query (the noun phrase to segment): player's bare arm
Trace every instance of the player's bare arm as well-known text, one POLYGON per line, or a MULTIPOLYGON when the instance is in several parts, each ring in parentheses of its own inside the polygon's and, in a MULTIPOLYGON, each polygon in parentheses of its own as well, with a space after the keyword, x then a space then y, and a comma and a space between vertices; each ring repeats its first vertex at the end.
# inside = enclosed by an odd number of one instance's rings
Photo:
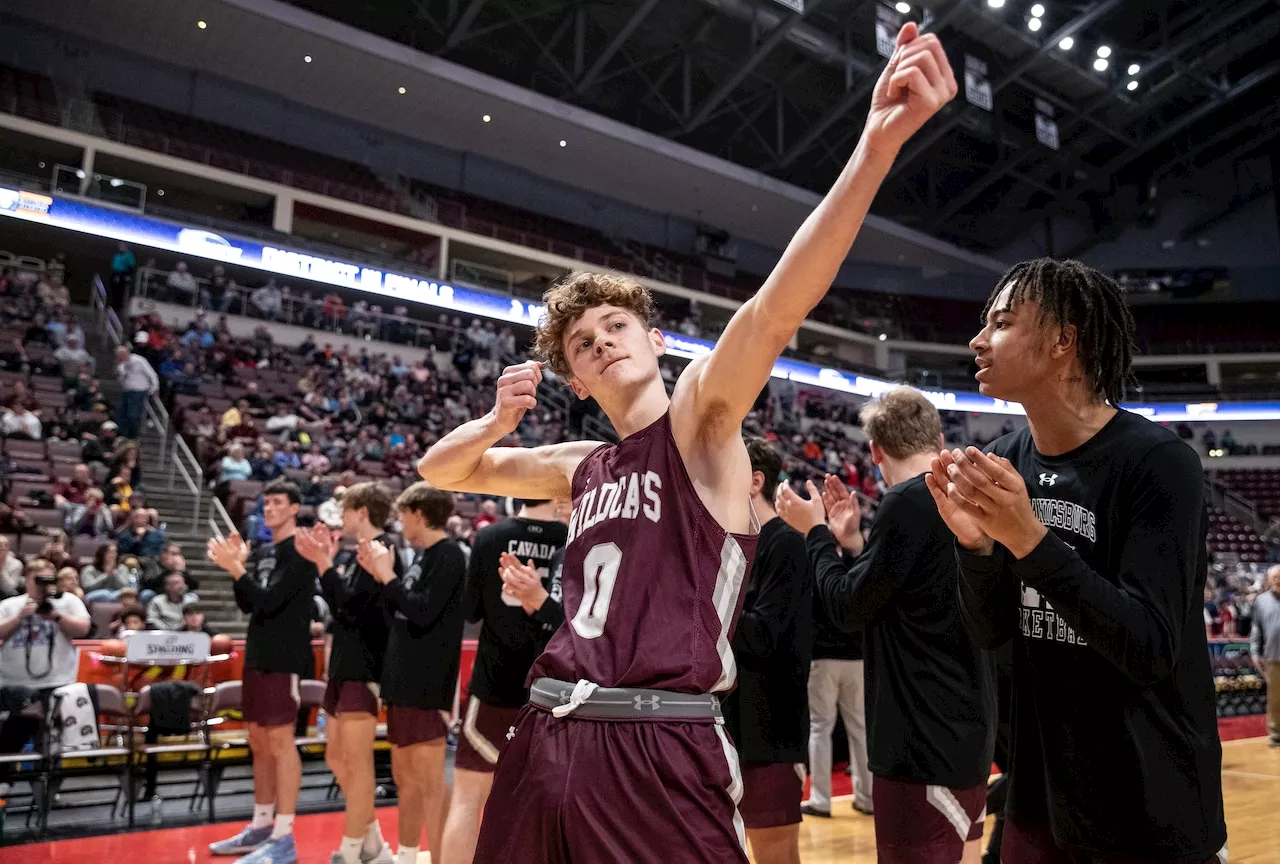
POLYGON ((598 446, 598 442, 570 442, 533 448, 501 447, 495 446, 504 438, 515 431, 525 414, 537 406, 536 393, 542 378, 541 364, 534 360, 505 368, 498 380, 495 405, 487 414, 457 427, 432 446, 418 464, 419 475, 438 488, 451 491, 537 499, 568 498, 573 474, 581 460, 598 446))
POLYGON ((735 313, 711 354, 694 362, 681 378, 673 396, 672 417, 675 436, 692 474, 699 475, 698 461, 722 462, 727 477, 734 464, 727 444, 740 436, 740 425, 772 373, 774 364, 808 315, 824 297, 854 242, 872 202, 902 145, 958 91, 955 78, 939 40, 933 34, 921 35, 913 22, 901 29, 896 48, 876 86, 865 128, 852 157, 826 197, 802 224, 761 289, 735 313))

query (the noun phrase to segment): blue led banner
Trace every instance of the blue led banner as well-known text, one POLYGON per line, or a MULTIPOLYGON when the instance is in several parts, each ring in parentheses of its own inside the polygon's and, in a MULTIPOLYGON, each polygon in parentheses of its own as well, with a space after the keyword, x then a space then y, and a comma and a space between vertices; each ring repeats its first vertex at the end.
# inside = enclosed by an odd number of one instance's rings
MULTIPOLYGON (((471 289, 272 246, 84 202, 0 187, 0 215, 195 257, 241 265, 285 276, 376 294, 401 301, 428 304, 464 314, 535 326, 544 312, 542 305, 471 289)), ((1235 421, 1280 419, 1280 402, 1270 403, 1174 403, 1124 406, 1158 421, 1206 420, 1235 421)), ((775 364, 773 376, 802 384, 871 398, 896 385, 892 382, 785 358, 775 364)), ((970 392, 924 390, 925 395, 941 410, 1012 415, 1024 414, 1021 406, 970 392)), ((712 342, 673 333, 664 333, 670 355, 691 359, 711 351, 712 342)))

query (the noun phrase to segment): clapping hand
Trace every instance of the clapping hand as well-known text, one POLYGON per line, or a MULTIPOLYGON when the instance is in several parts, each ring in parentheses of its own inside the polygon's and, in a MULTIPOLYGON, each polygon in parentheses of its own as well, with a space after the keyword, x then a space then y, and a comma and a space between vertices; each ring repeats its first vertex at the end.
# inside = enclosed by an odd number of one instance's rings
POLYGON ((822 499, 830 528, 837 542, 845 549, 855 554, 859 554, 864 543, 861 531, 861 509, 857 499, 837 476, 829 474, 825 477, 822 499))
POLYGON ((775 507, 780 517, 794 529, 807 536, 812 529, 827 522, 827 515, 822 496, 812 481, 806 481, 806 488, 809 494, 808 500, 801 498, 788 483, 779 484, 775 498, 775 507))
POLYGON ((208 541, 207 550, 207 556, 210 561, 227 572, 236 580, 245 573, 245 563, 248 559, 249 549, 238 532, 232 532, 229 536, 222 538, 212 538, 208 541))
POLYGON ((360 540, 357 549, 357 561, 362 568, 372 575, 374 579, 382 585, 386 585, 397 578, 395 570, 395 551, 377 540, 360 540))
POLYGON ((1034 514, 1024 479, 1008 460, 1000 456, 984 454, 975 447, 941 452, 933 461, 926 481, 942 516, 962 546, 982 554, 990 554, 996 541, 1004 546, 1018 559, 1031 552, 1045 535, 1047 530, 1034 514))
POLYGON ((527 563, 522 563, 516 555, 505 552, 500 555, 499 572, 503 582, 503 594, 518 600, 528 614, 537 610, 547 598, 548 594, 531 558, 527 563))
POLYGON ((338 550, 338 539, 324 523, 318 523, 309 529, 298 529, 295 534, 295 547, 301 556, 315 565, 321 574, 334 567, 334 559, 338 550))

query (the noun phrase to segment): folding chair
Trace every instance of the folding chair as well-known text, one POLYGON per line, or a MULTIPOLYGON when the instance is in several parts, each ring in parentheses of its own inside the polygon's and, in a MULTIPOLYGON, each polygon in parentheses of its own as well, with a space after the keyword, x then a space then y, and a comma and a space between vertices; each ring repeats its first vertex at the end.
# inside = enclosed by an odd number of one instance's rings
MULTIPOLYGON (((209 750, 204 692, 198 689, 192 696, 190 712, 191 718, 186 732, 164 737, 181 737, 182 742, 145 744, 145 737, 150 727, 139 720, 143 717, 150 719, 152 704, 152 690, 155 685, 147 684, 138 694, 130 719, 130 738, 132 753, 130 764, 131 782, 136 784, 136 772, 140 766, 145 769, 149 760, 164 756, 179 756, 185 764, 193 754, 203 760, 209 750)), ((135 795, 130 794, 128 808, 130 829, 135 825, 135 795)), ((204 781, 197 763, 197 790, 204 781)))
POLYGON ((121 760, 119 775, 119 788, 112 804, 112 818, 122 809, 122 800, 133 801, 132 772, 130 768, 130 751, 126 741, 126 733, 129 728, 129 711, 122 693, 117 687, 110 685, 96 685, 99 722, 99 746, 88 749, 57 752, 53 735, 48 736, 46 757, 48 767, 48 792, 43 798, 36 834, 43 836, 47 826, 49 813, 63 777, 102 773, 99 765, 68 766, 68 762, 87 759, 94 763, 117 758, 121 760))
POLYGON ((20 712, 20 716, 38 722, 34 738, 36 746, 34 752, 0 754, 0 764, 20 766, 30 763, 31 769, 10 774, 9 783, 25 779, 31 786, 31 803, 27 810, 25 825, 30 828, 32 816, 40 813, 49 794, 48 777, 48 761, 45 756, 48 723, 44 702, 36 702, 20 712))

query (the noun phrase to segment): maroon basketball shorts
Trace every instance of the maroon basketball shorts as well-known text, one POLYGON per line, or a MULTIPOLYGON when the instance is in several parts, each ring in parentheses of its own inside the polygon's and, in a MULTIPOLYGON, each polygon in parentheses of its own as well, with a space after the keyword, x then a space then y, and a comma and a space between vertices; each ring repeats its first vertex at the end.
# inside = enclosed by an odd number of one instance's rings
POLYGON ((267 727, 295 725, 301 703, 299 691, 299 676, 292 673, 268 672, 249 667, 245 667, 242 676, 242 717, 245 722, 267 727))
MULTIPOLYGON (((1057 845, 1047 824, 1021 823, 1015 820, 1007 820, 1003 831, 1000 858, 1002 864, 1168 864, 1170 859, 1158 858, 1136 858, 1110 855, 1093 852, 1085 853, 1066 850, 1057 845)), ((1203 859, 1197 864, 1226 864, 1225 847, 1223 852, 1203 859)))
POLYGON ((521 709, 493 706, 470 694, 463 717, 462 732, 458 739, 455 764, 455 768, 491 774, 495 769, 508 740, 508 734, 515 725, 521 709))
POLYGON ((327 683, 322 705, 324 711, 331 716, 361 713, 377 716, 379 712, 378 683, 362 681, 337 681, 331 680, 327 683))
POLYGON ((801 801, 803 793, 804 767, 793 763, 743 762, 741 768, 743 784, 743 797, 738 807, 746 827, 750 829, 761 829, 802 823, 801 801))
POLYGON ((873 776, 874 820, 878 861, 882 864, 953 864, 961 859, 966 842, 981 839, 985 821, 986 784, 963 789, 901 781, 873 776))
POLYGON ((530 704, 521 710, 513 734, 497 767, 480 832, 474 864, 568 864, 572 862, 626 862, 636 864, 747 864, 744 826, 735 806, 742 793, 735 749, 718 723, 668 720, 621 721, 555 717, 548 711, 530 704))
POLYGON ((437 709, 427 709, 408 706, 388 705, 386 709, 387 729, 387 739, 393 746, 406 747, 442 739, 447 735, 449 724, 446 713, 437 709))

